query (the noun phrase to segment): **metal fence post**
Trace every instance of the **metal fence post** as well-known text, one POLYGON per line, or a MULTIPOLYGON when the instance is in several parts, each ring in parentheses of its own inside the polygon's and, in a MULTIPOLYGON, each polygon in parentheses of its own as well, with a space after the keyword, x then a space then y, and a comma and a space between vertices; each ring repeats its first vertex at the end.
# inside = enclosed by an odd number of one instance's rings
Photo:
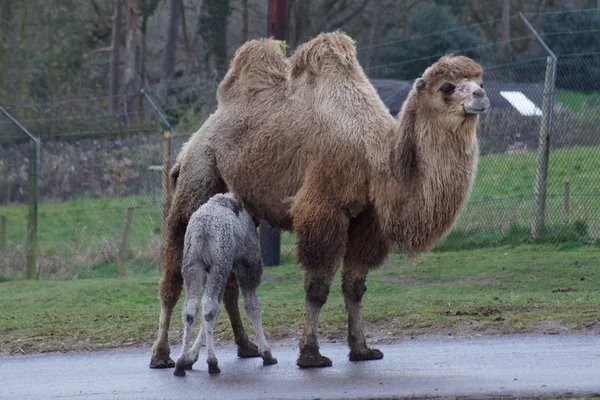
POLYGON ((30 168, 28 189, 29 193, 28 209, 29 207, 28 225, 27 250, 27 260, 26 279, 38 279, 37 262, 37 243, 38 221, 38 204, 39 172, 40 146, 39 140, 31 142, 30 168))
POLYGON ((536 174, 534 185, 534 194, 533 213, 531 223, 531 235, 534 239, 540 236, 545 229, 545 221, 546 199, 548 171, 549 157, 550 134, 552 126, 552 114, 554 102, 554 93, 557 61, 557 57, 542 39, 537 32, 521 12, 519 15, 526 26, 532 33, 540 44, 548 54, 544 86, 542 114, 540 126, 538 145, 538 152, 536 174))
POLYGON ((170 143, 169 166, 169 170, 173 166, 174 162, 173 152, 174 148, 174 144, 175 132, 172 126, 168 121, 159 108, 153 100, 143 88, 140 92, 141 92, 150 104, 154 110, 165 127, 169 129, 170 133, 170 143))
POLYGON ((1 106, 0 111, 14 124, 31 139, 31 146, 29 160, 28 198, 28 210, 27 251, 26 261, 27 263, 25 274, 26 279, 38 279, 37 262, 37 242, 38 220, 38 202, 40 147, 40 139, 34 136, 9 113, 1 106))
POLYGON ((6 252, 7 232, 7 217, 3 215, 1 216, 0 217, 0 253, 4 254, 6 252))
POLYGON ((545 215, 546 203, 547 181, 549 158, 549 147, 551 120, 552 96, 552 72, 554 68, 554 61, 551 56, 547 58, 546 78, 543 97, 543 107, 539 134, 536 176, 534 186, 534 197, 533 214, 531 224, 531 234, 534 239, 538 237, 542 234, 545 228, 545 215))

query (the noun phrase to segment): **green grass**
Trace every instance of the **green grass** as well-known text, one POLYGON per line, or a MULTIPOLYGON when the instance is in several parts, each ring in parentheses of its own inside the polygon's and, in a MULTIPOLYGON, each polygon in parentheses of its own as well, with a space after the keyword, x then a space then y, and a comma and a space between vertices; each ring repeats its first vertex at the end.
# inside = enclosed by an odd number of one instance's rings
POLYGON ((596 112, 600 107, 600 93, 594 92, 590 93, 578 92, 574 92, 562 90, 557 90, 555 93, 555 101, 568 109, 571 113, 576 113, 595 110, 596 112))
MULTIPOLYGON (((525 245, 516 247, 507 246, 469 251, 452 251, 426 254, 413 266, 400 266, 405 261, 394 255, 385 266, 371 273, 367 280, 368 291, 364 299, 364 316, 370 335, 399 338, 417 335, 505 334, 535 332, 555 333, 588 331, 599 332, 600 302, 599 246, 570 246, 525 245)), ((11 281, 0 283, 0 349, 10 352, 90 349, 150 344, 154 337, 160 308, 158 298, 158 275, 152 274, 147 276, 85 279, 66 281, 11 281)), ((265 328, 272 338, 299 338, 302 324, 304 297, 301 267, 291 262, 279 267, 266 268, 259 294, 263 302, 265 328)), ((338 273, 321 319, 321 339, 344 340, 346 323, 338 273)), ((231 340, 231 331, 223 310, 216 331, 221 340, 231 340)), ((172 343, 179 341, 181 333, 180 303, 173 316, 172 343)))
MULTIPOLYGON (((478 242, 502 242, 500 239, 506 236, 510 229, 528 230, 532 213, 533 191, 536 171, 537 153, 524 153, 520 154, 487 156, 481 159, 470 200, 461 216, 457 225, 445 246, 454 248, 471 247, 478 242)), ((600 237, 600 147, 586 147, 555 150, 550 154, 547 189, 546 221, 554 232, 560 232, 566 224, 567 229, 578 221, 583 221, 587 225, 588 235, 596 238, 600 237), (568 223, 563 217, 562 211, 563 185, 566 180, 570 183, 570 217, 568 223)))
MULTIPOLYGON (((136 207, 127 243, 126 262, 118 263, 119 275, 126 275, 149 269, 158 262, 160 246, 160 223, 161 208, 159 202, 153 204, 150 197, 133 197, 78 200, 60 203, 44 203, 39 206, 39 270, 42 279, 71 279, 77 277, 104 276, 96 271, 100 266, 115 265, 128 207, 136 207)), ((446 241, 438 244, 438 250, 464 249, 484 246, 527 242, 530 219, 532 212, 533 190, 537 156, 534 152, 509 155, 495 155, 483 157, 480 162, 471 198, 453 231, 446 241)), ((550 154, 547 208, 547 222, 556 241, 586 240, 586 236, 600 238, 600 147, 558 149, 550 154), (562 215, 562 190, 565 180, 570 184, 570 221, 565 221, 562 215), (586 234, 577 236, 572 234, 576 224, 585 225, 586 234)), ((0 256, 0 276, 14 278, 22 276, 25 268, 25 242, 27 226, 27 208, 23 206, 2 206, 0 214, 7 216, 8 252, 0 256)), ((291 261, 295 252, 295 237, 286 233, 282 239, 282 252, 284 261, 291 261)))

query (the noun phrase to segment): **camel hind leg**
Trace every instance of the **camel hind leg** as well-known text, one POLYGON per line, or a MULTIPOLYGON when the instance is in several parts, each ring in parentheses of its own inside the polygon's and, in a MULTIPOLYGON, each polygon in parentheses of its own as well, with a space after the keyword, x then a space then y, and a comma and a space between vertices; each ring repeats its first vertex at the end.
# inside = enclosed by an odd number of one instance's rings
MULTIPOLYGON (((213 154, 206 152, 203 156, 204 164, 194 170, 181 170, 173 197, 171 207, 167 221, 167 230, 164 234, 163 267, 163 276, 160 283, 161 310, 158 329, 157 338, 153 346, 150 368, 170 368, 175 366, 175 362, 170 358, 170 348, 168 340, 168 334, 172 313, 181 293, 183 282, 181 271, 185 231, 191 214, 215 194, 226 192, 227 188, 217 172, 213 154)), ((226 285, 224 302, 231 321, 234 334, 240 352, 247 356, 259 356, 257 346, 250 342, 243 326, 237 302, 240 292, 234 275, 233 278, 235 285, 226 285), (231 304, 235 298, 235 307, 231 304)))
POLYGON ((366 291, 365 281, 369 270, 380 265, 387 256, 389 249, 387 242, 380 236, 373 211, 368 211, 351 222, 349 232, 349 239, 342 274, 342 288, 348 319, 348 344, 350 348, 349 359, 353 361, 375 360, 383 358, 383 353, 377 349, 368 348, 362 324, 362 298, 366 291))

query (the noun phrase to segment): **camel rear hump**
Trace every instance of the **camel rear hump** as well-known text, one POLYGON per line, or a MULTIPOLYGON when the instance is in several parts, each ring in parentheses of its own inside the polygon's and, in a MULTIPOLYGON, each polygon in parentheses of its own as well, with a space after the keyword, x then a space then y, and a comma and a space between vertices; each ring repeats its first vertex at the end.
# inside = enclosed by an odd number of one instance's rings
POLYGON ((336 32, 322 33, 313 39, 299 47, 294 53, 290 60, 291 67, 290 72, 291 78, 296 78, 305 73, 312 74, 318 74, 326 68, 332 71, 344 73, 360 68, 356 55, 356 49, 354 41, 347 35, 342 32, 338 31, 336 32))
POLYGON ((238 49, 231 62, 229 70, 219 86, 217 92, 217 97, 219 104, 235 101, 241 98, 248 99, 263 91, 285 86, 287 78, 286 63, 285 56, 282 52, 278 41, 270 39, 261 39, 248 41, 238 49))

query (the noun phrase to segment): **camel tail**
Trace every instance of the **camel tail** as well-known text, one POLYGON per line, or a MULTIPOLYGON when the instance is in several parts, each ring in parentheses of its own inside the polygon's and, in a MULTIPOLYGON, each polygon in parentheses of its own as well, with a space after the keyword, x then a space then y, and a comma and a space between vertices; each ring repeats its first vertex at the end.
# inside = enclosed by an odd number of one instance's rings
POLYGON ((285 85, 286 81, 286 61, 279 42, 271 39, 250 40, 238 49, 231 62, 228 72, 218 87, 217 94, 219 104, 237 100, 240 96, 251 97, 262 91, 285 85))
POLYGON ((171 187, 172 192, 174 192, 176 188, 180 172, 181 166, 181 161, 177 160, 171 170, 169 174, 171 187))
POLYGON ((331 69, 336 70, 341 73, 347 72, 360 67, 356 55, 356 49, 354 41, 347 35, 342 32, 338 31, 337 32, 323 33, 301 46, 295 51, 290 60, 291 66, 291 77, 295 78, 304 73, 319 74, 326 65, 331 69))

